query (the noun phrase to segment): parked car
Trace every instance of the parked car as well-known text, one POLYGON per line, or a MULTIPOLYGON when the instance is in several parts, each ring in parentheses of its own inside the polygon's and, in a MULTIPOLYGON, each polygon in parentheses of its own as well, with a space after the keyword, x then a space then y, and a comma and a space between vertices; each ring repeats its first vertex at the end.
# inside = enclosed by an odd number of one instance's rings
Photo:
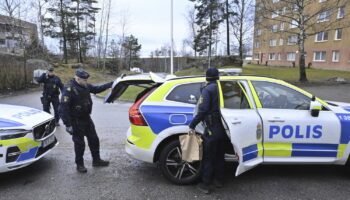
POLYGON ((33 108, 23 106, 4 104, 0 104, 0 172, 6 172, 21 168, 29 165, 43 157, 55 147, 58 143, 54 133, 56 129, 54 117, 47 113, 33 108))
MULTIPOLYGON (((222 120, 230 140, 230 145, 227 149, 226 160, 238 162, 236 176, 261 164, 334 164, 347 166, 350 150, 350 103, 324 101, 301 89, 284 81, 266 77, 254 76, 228 75, 222 76, 218 82, 222 120)), ((179 135, 187 133, 189 129, 188 126, 193 119, 196 103, 200 96, 200 90, 205 82, 205 76, 190 76, 167 79, 151 73, 142 75, 121 77, 114 82, 112 91, 106 97, 105 102, 113 102, 126 90, 129 85, 144 87, 144 91, 140 93, 129 111, 130 127, 127 133, 126 152, 135 159, 151 163, 158 162, 161 170, 165 177, 175 184, 187 184, 196 181, 200 175, 201 167, 200 162, 189 163, 182 161, 179 143, 179 135)), ((201 133, 204 129, 198 128, 197 132, 201 133)))

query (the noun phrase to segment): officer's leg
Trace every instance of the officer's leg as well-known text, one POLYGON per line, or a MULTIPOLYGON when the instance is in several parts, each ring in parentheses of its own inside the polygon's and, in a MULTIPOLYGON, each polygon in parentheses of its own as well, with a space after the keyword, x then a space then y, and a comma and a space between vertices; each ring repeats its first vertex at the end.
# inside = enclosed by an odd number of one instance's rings
POLYGON ((215 148, 213 148, 215 145, 215 140, 213 140, 213 135, 209 136, 204 136, 203 139, 203 150, 202 169, 202 182, 207 185, 209 185, 212 180, 213 175, 214 171, 214 162, 215 148))
POLYGON ((48 98, 44 97, 42 97, 43 110, 48 113, 50 113, 50 100, 49 102, 48 98))
POLYGON ((58 95, 57 97, 53 97, 52 100, 52 102, 54 113, 56 123, 58 123, 60 118, 59 115, 58 109, 59 105, 59 100, 58 95))
POLYGON ((224 178, 225 168, 225 157, 224 159, 225 153, 225 140, 228 139, 225 132, 224 131, 223 127, 219 127, 221 126, 215 128, 217 132, 217 143, 216 147, 215 164, 214 175, 216 180, 222 183, 224 178))
POLYGON ((94 124, 91 118, 87 122, 87 127, 89 127, 86 131, 85 135, 86 135, 88 142, 89 147, 92 155, 93 160, 96 161, 100 160, 100 148, 99 139, 96 132, 94 124))
POLYGON ((73 131, 74 131, 72 139, 73 139, 75 152, 75 161, 77 165, 84 165, 84 161, 83 157, 85 149, 84 132, 84 128, 82 123, 79 123, 79 120, 75 120, 73 124, 73 131))

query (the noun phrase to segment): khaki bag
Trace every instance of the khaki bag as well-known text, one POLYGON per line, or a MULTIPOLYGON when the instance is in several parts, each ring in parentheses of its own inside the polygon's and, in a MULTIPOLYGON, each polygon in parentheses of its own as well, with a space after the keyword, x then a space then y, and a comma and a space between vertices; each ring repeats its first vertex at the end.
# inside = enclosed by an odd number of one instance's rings
POLYGON ((200 135, 194 134, 184 134, 186 135, 181 135, 179 136, 180 144, 182 152, 182 160, 187 162, 191 162, 198 161, 202 160, 203 149, 202 148, 202 140, 200 135))

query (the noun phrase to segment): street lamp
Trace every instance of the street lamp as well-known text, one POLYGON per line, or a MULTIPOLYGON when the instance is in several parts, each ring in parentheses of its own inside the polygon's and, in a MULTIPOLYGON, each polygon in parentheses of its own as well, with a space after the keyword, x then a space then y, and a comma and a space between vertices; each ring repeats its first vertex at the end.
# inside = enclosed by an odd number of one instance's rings
POLYGON ((173 45, 174 47, 173 32, 173 0, 171 0, 171 72, 170 72, 172 76, 173 74, 173 70, 174 66, 173 59, 173 52, 174 54, 173 49, 174 49, 173 45))

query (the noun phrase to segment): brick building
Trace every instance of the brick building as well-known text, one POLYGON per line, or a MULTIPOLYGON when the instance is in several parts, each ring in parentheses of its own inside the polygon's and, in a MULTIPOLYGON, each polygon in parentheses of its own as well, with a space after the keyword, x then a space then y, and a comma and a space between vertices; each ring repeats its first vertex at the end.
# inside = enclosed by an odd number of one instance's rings
MULTIPOLYGON (((317 34, 310 34, 305 41, 305 65, 310 67, 328 69, 350 70, 350 5, 347 0, 342 2, 331 10, 318 13, 315 17, 309 20, 315 25, 317 34)), ((300 31, 292 21, 286 23, 287 20, 282 18, 289 9, 293 12, 292 8, 284 7, 279 0, 271 0, 271 5, 275 5, 276 11, 268 14, 269 18, 265 16, 267 10, 263 10, 265 14, 261 14, 262 6, 261 0, 257 0, 256 5, 256 15, 254 35, 253 62, 259 64, 277 66, 298 66, 298 62, 299 55, 297 42, 298 38, 296 34, 292 34, 290 30, 296 32, 300 31)), ((317 9, 327 3, 331 6, 332 0, 315 0, 309 9, 317 9)))
POLYGON ((19 54, 23 54, 23 50, 25 45, 27 45, 31 44, 33 39, 38 37, 37 27, 35 24, 20 20, 1 15, 0 16, 0 52, 3 52, 19 54))

